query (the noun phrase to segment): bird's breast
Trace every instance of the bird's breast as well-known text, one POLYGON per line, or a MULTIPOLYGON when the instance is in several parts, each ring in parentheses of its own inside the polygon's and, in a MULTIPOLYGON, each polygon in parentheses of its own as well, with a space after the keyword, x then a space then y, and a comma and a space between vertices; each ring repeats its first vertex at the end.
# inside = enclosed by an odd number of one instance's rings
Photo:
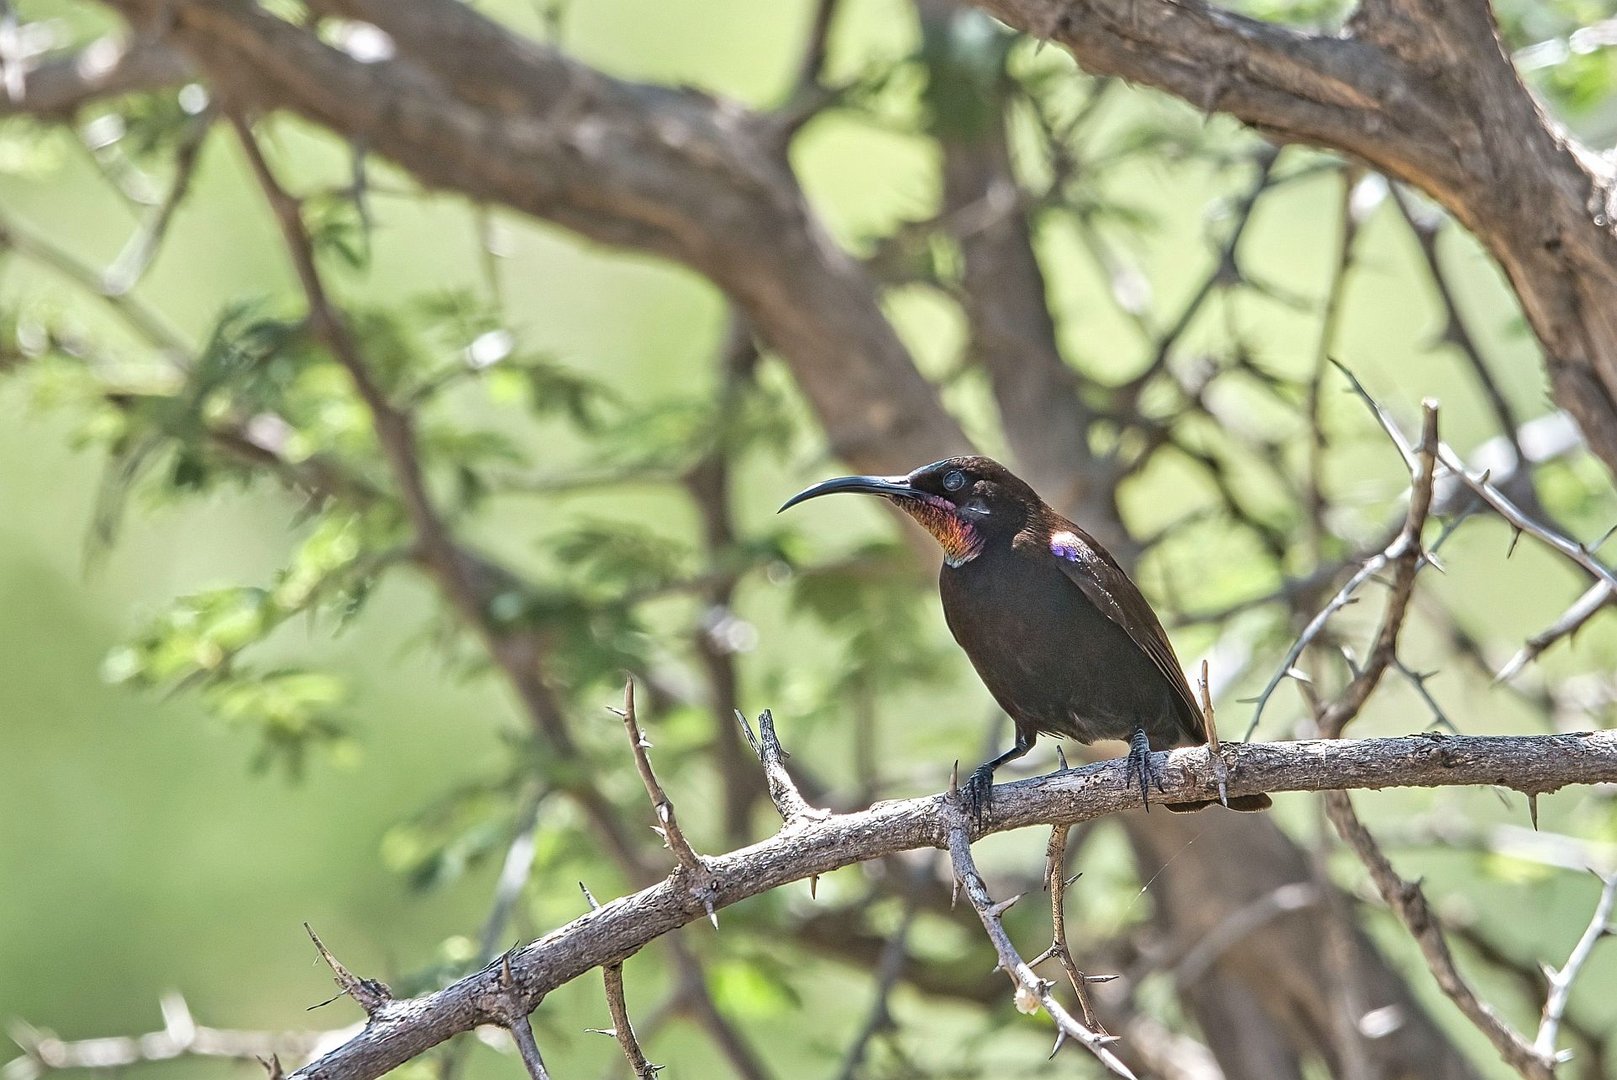
POLYGON ((943 609, 952 634, 997 702, 1024 728, 1091 741, 1102 738, 1126 738, 1134 725, 1172 711, 1170 690, 1154 666, 1121 629, 1089 601, 1064 573, 1047 560, 987 551, 979 558, 957 568, 945 567, 939 580, 943 609))

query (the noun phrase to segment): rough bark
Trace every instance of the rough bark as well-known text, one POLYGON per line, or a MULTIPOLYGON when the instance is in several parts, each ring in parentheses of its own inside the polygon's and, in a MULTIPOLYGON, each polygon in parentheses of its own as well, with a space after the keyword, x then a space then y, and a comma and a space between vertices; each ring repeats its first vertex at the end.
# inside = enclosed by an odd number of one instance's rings
MULTIPOLYGON (((789 883, 903 850, 944 847, 954 814, 942 795, 880 803, 862 812, 797 821, 770 839, 732 853, 706 858, 700 888, 682 868, 655 885, 595 909, 446 988, 417 998, 385 1001, 372 1010, 364 1030, 340 1048, 292 1074, 291 1080, 371 1080, 459 1032, 486 1023, 505 1023, 512 1008, 533 1009, 549 991, 599 966, 621 961, 661 935, 707 916, 707 905, 719 909, 789 883)), ((1421 737, 1248 744, 1230 756, 1228 794, 1408 786, 1499 785, 1530 793, 1552 792, 1566 785, 1617 782, 1617 731, 1574 735, 1421 737)), ((1138 795, 1125 781, 1119 760, 995 788, 992 814, 972 837, 1040 824, 1071 824, 1131 809, 1138 795)), ((1217 797, 1205 747, 1168 753, 1163 802, 1217 797)), ((1271 969, 1261 973, 1267 979, 1283 974, 1271 969)))

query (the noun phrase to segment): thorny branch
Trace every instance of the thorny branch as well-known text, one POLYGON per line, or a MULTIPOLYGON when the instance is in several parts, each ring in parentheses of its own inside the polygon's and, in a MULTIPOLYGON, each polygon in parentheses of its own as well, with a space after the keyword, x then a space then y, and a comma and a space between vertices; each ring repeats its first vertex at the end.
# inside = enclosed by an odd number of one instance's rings
MULTIPOLYGON (((650 1063, 644 1055, 629 1016, 623 980, 623 961, 603 965, 604 990, 614 1027, 599 1033, 612 1035, 616 1039, 638 1080, 655 1080, 656 1075, 664 1066, 650 1063)), ((580 883, 580 889, 591 910, 601 907, 587 887, 580 883)))
MULTIPOLYGON (((1334 790, 1324 793, 1324 811, 1338 834, 1365 867, 1379 895, 1410 932, 1440 988, 1475 1027, 1485 1035, 1506 1062, 1527 1080, 1552 1080, 1555 1068, 1553 1009, 1565 1010, 1565 991, 1552 982, 1544 1017, 1551 1030, 1531 1043, 1479 997, 1457 968, 1436 913, 1432 910, 1419 883, 1400 878, 1371 832, 1362 824, 1346 791, 1334 790)), ((1411 495, 1406 522, 1387 561, 1396 566, 1392 589, 1369 661, 1335 699, 1325 704, 1312 690, 1307 695, 1321 733, 1334 738, 1362 710, 1382 673, 1396 662, 1397 639, 1408 612, 1416 572, 1430 557, 1421 549, 1420 538, 1431 503, 1435 471, 1442 447, 1438 440, 1436 405, 1425 402, 1419 448, 1411 448, 1388 416, 1354 378, 1354 388, 1372 408, 1411 469, 1411 495)), ((1567 988, 1593 943, 1587 933, 1568 964, 1567 988)), ((1604 889, 1594 923, 1603 933, 1609 909, 1610 891, 1604 889)), ((1527 792, 1533 817, 1537 821, 1536 793, 1527 792)))
POLYGON ((1510 1066, 1529 1080, 1553 1080, 1554 1056, 1542 1054, 1479 996, 1459 972, 1436 914, 1431 908, 1419 883, 1407 881, 1398 875, 1372 835, 1359 820, 1346 793, 1332 791, 1325 796, 1326 813, 1338 833, 1365 866, 1381 898, 1409 930, 1441 989, 1486 1037, 1510 1066))
MULTIPOLYGON (((1036 968, 1049 959, 1057 959, 1073 987, 1086 1026, 1105 1034, 1095 1017, 1086 988, 1087 984, 1108 981, 1116 976, 1090 976, 1079 969, 1073 957, 1067 936, 1065 902, 1066 889, 1079 875, 1067 876, 1065 870, 1067 848, 1072 826, 1057 826, 1052 829, 1046 852, 1045 887, 1050 897, 1052 941, 1048 948, 1028 963, 1029 968, 1036 968)), ((1211 752, 1216 761, 1217 751, 1216 746, 1211 752)))
MULTIPOLYGON (((1541 794, 1569 784, 1617 782, 1617 731, 1572 735, 1512 736, 1412 736, 1394 739, 1340 739, 1228 747, 1230 794, 1367 787, 1493 784, 1541 794)), ((948 846, 955 837, 945 796, 883 802, 858 813, 833 815, 743 849, 705 860, 713 875, 715 908, 847 866, 904 850, 948 846)), ((707 914, 678 875, 606 904, 508 955, 522 1001, 531 1007, 548 992, 590 970, 629 955, 659 937, 707 914)), ((292 1075, 299 1080, 370 1080, 457 1033, 481 1024, 505 1022, 482 1003, 500 998, 498 964, 422 997, 388 1004, 348 1043, 292 1075)), ((996 787, 992 815, 979 835, 1035 825, 1072 824, 1133 808, 1120 761, 1106 761, 1086 768, 996 787)), ((1217 788, 1203 748, 1167 753, 1163 800, 1190 801, 1215 797, 1217 788)))
POLYGON ((997 955, 999 968, 1005 972, 1013 985, 1015 1002, 1019 1011, 1029 1013, 1042 1009, 1057 1026, 1057 1037, 1051 1056, 1070 1038, 1091 1052, 1113 1074, 1134 1080, 1135 1074, 1108 1048, 1117 1038, 1093 1030, 1066 1011, 1051 993, 1054 984, 1038 976, 1016 950, 1003 924, 1003 914, 1021 898, 1013 896, 1004 901, 994 901, 976 867, 971 851, 972 826, 959 801, 957 788, 952 785, 944 810, 948 831, 948 846, 956 880, 977 912, 997 955))
MULTIPOLYGON (((1434 403, 1425 403, 1421 454, 1417 454, 1353 376, 1343 368, 1357 391, 1369 401, 1412 469, 1410 504, 1405 523, 1388 546, 1368 559, 1305 626, 1257 698, 1252 719, 1245 734, 1248 739, 1255 732, 1265 705, 1284 679, 1301 675, 1296 666, 1304 651, 1317 640, 1335 614, 1355 600, 1359 588, 1392 565, 1395 569, 1395 580, 1368 666, 1357 673, 1343 701, 1354 701, 1354 712, 1361 708, 1388 665, 1396 662, 1396 640, 1412 593, 1415 574, 1431 556, 1422 548, 1420 535, 1431 505, 1437 451, 1436 432, 1437 411, 1434 403), (1431 453, 1426 454, 1427 434, 1431 436, 1431 453)), ((1349 717, 1346 708, 1333 707, 1320 721, 1322 734, 1337 735, 1349 717)))
MULTIPOLYGON (((1009 10, 1012 18, 1032 19, 1041 33, 1049 33, 1072 49, 1080 60, 1103 69, 1109 63, 1135 65, 1124 73, 1136 78, 1143 66, 1146 81, 1161 83, 1209 108, 1226 106, 1284 138, 1319 138, 1323 129, 1325 142, 1344 142, 1352 148, 1351 135, 1363 100, 1408 100, 1411 93, 1426 110, 1447 105, 1440 94, 1425 94, 1416 77, 1421 74, 1418 56, 1412 56, 1406 40, 1430 40, 1434 37, 1462 36, 1468 24, 1443 22, 1432 18, 1436 35, 1402 34, 1399 19, 1427 21, 1429 17, 1410 10, 1399 11, 1400 5, 1365 5, 1341 42, 1302 35, 1289 36, 1216 9, 1179 11, 1176 5, 1149 3, 1142 5, 1130 0, 1126 11, 1111 2, 1098 3, 1096 17, 1087 25, 1076 25, 1066 4, 1057 3, 993 3, 985 6, 1009 10), (1375 94, 1377 79, 1394 88, 1390 95, 1375 94), (1171 17, 1180 17, 1180 24, 1174 26, 1171 17), (1368 80, 1371 92, 1364 90, 1368 80)), ((233 47, 252 50, 254 33, 264 32, 262 26, 247 29, 226 27, 225 44, 208 40, 207 28, 200 30, 187 13, 202 6, 185 3, 145 5, 131 2, 116 5, 125 10, 139 12, 148 8, 156 9, 162 22, 173 16, 176 36, 184 37, 205 61, 219 67, 221 52, 226 70, 231 63, 230 33, 238 34, 233 47)), ((297 79, 287 79, 270 65, 254 71, 251 64, 243 64, 238 78, 221 74, 221 82, 239 84, 234 87, 251 104, 278 104, 298 95, 297 79), (255 80, 272 83, 269 89, 252 85, 255 80)), ((613 242, 657 250, 668 242, 662 237, 649 241, 645 230, 657 227, 640 222, 599 223, 591 220, 582 227, 592 235, 608 235, 613 242)), ((874 454, 882 433, 881 425, 873 422, 863 426, 859 423, 844 424, 840 432, 832 437, 833 445, 856 454, 874 454)), ((1397 116, 1386 137, 1395 155, 1411 138, 1418 143, 1423 136, 1419 130, 1431 119, 1422 108, 1397 116)), ((355 111, 344 112, 345 102, 313 101, 307 98, 288 102, 324 123, 340 125, 354 122, 355 111)), ((816 15, 804 70, 812 69, 816 81, 823 61, 825 28, 829 25, 832 5, 822 2, 816 15)), ((1416 153, 1416 163, 1400 170, 1394 161, 1394 171, 1419 173, 1414 179, 1437 185, 1439 197, 1447 196, 1451 206, 1464 195, 1451 175, 1433 176, 1422 172, 1424 160, 1416 153)), ((575 88, 571 78, 555 78, 554 65, 537 64, 541 76, 530 80, 506 79, 507 86, 540 87, 533 96, 542 100, 546 90, 561 82, 570 96, 575 88)), ((376 84, 384 87, 382 96, 385 101, 397 101, 399 110, 386 112, 390 118, 409 114, 413 104, 404 93, 390 94, 399 85, 386 85, 399 66, 385 74, 374 72, 376 84)), ((178 77, 190 75, 192 60, 180 58, 179 51, 166 44, 152 45, 144 36, 136 41, 138 48, 166 52, 178 77)), ((1564 169, 1566 157, 1578 161, 1580 149, 1569 142, 1555 146, 1555 154, 1539 154, 1554 169, 1564 169)), ((389 13, 386 5, 355 4, 319 5, 338 9, 353 7, 384 20, 407 21, 411 16, 389 13)), ((1555 302, 1531 304, 1529 314, 1541 330, 1557 321, 1555 302)), ((1556 247, 1570 240, 1575 248, 1580 241, 1575 234, 1576 222, 1563 217, 1553 225, 1556 247)), ((478 160, 499 167, 501 156, 512 149, 495 138, 480 147, 487 152, 478 160)), ((1576 368, 1589 358, 1576 350, 1551 349, 1556 364, 1576 368)), ((922 423, 898 434, 889 445, 914 446, 925 439, 912 433, 916 430, 928 431, 928 424, 922 423)), ((569 215, 588 216, 588 212, 563 205, 560 209, 539 210, 579 228, 578 216, 569 221, 569 215)), ((443 177, 453 170, 453 156, 445 155, 444 163, 428 166, 437 169, 433 182, 455 184, 443 177)), ((336 80, 357 103, 362 94, 374 93, 374 87, 336 80)), ((782 347, 789 360, 802 366, 803 337, 782 347)), ((500 93, 486 86, 461 87, 474 101, 481 94, 492 100, 500 93)), ((456 566, 440 562, 436 568, 439 578, 454 586, 456 566)), ((1536 183, 1536 191, 1577 190, 1577 182, 1559 185, 1540 181, 1536 183)), ((218 5, 226 23, 251 5, 218 5)), ((772 306, 753 295, 749 298, 754 305, 774 312, 777 329, 783 322, 778 305, 772 306)), ((1461 94, 1460 98, 1488 104, 1489 95, 1474 92, 1461 94)), ((332 75, 328 58, 310 58, 314 67, 332 75)), ((732 289, 763 288, 756 283, 731 280, 727 283, 732 289)), ((1573 201, 1595 206, 1599 198, 1583 199, 1585 192, 1578 191, 1573 201)), ((1610 310, 1576 296, 1583 301, 1582 311, 1610 310)), ((38 71, 27 80, 30 95, 39 87, 38 71)), ((509 672, 512 666, 506 659, 512 655, 495 648, 496 660, 505 662, 509 672)), ((15 102, 20 107, 41 107, 39 98, 15 102)), ((1452 155, 1459 169, 1465 168, 1464 155, 1457 151, 1452 155)), ((1454 137, 1458 148, 1471 145, 1463 134, 1454 137)), ((1565 397, 1567 385, 1578 385, 1562 379, 1557 390, 1565 397)), ((827 352, 835 354, 839 345, 827 338, 827 352)), ((261 56, 276 56, 274 48, 255 50, 261 56)), ((1532 276, 1525 270, 1511 275, 1531 282, 1532 276)), ((411 51, 409 38, 399 35, 407 52, 411 51)), ((464 561, 467 552, 455 549, 452 554, 464 561)), ((1498 249, 1501 239, 1484 236, 1498 249)), ((592 103, 586 102, 579 113, 589 113, 592 103)), ((806 317, 802 325, 812 328, 815 320, 806 317)), ((872 404, 869 416, 883 412, 872 404)), ((1533 146, 1531 139, 1520 139, 1522 146, 1533 146)), ((755 264, 741 260, 737 263, 751 269, 755 264)), ((1443 131, 1442 123, 1431 125, 1431 130, 1443 131)), ((1387 118, 1376 114, 1369 118, 1381 122, 1387 118)), ((1568 317, 1563 321, 1570 327, 1577 321, 1568 317)), ((606 185, 608 199, 617 194, 606 185)), ((443 65, 446 71, 454 65, 450 59, 443 65)), ((85 87, 84 93, 96 93, 95 87, 85 87)), ((700 235, 700 229, 692 229, 686 235, 700 235)), ((502 68, 493 81, 505 77, 502 68)), ((841 270, 833 258, 832 271, 841 270)), ((1446 148, 1435 151, 1440 157, 1447 152, 1446 148)), ((1509 198, 1501 195, 1500 203, 1509 203, 1509 198)), ((691 258, 688 251, 675 257, 691 258)), ((1598 260, 1585 259, 1592 265, 1599 265, 1598 260)), ((1397 656, 1390 656, 1390 662, 1397 664, 1397 656)), ((214 32, 224 23, 214 23, 214 32)), ((878 395, 868 395, 873 404, 878 395)), ((1494 211, 1489 206, 1483 217, 1494 211)), ((826 399, 822 384, 821 401, 826 399)), ((882 352, 881 342, 874 351, 882 352)), ((289 67, 299 68, 295 60, 289 67)))
POLYGON ((304 927, 320 956, 331 970, 335 981, 341 991, 341 996, 348 996, 361 1006, 368 1015, 374 1016, 386 1005, 394 999, 390 989, 379 981, 356 976, 332 954, 309 924, 305 923, 304 927))
POLYGON ((1611 588, 1617 589, 1617 574, 1596 558, 1587 546, 1572 540, 1525 512, 1488 480, 1488 475, 1474 476, 1455 452, 1446 445, 1440 445, 1438 458, 1445 468, 1518 532, 1529 535, 1576 564, 1611 588))
POLYGON ((1345 724, 1362 709, 1387 669, 1397 663, 1397 643, 1408 610, 1418 570, 1434 558, 1422 547, 1422 535, 1431 506, 1438 448, 1438 410, 1434 401, 1424 401, 1421 439, 1413 464, 1410 499, 1405 526, 1392 546, 1383 554, 1395 573, 1380 625, 1368 660, 1338 697, 1318 719, 1322 734, 1329 738, 1339 735, 1345 724))
POLYGON ((1599 580, 1587 590, 1558 618, 1546 629, 1528 638, 1521 649, 1498 671, 1494 681, 1501 683, 1508 682, 1560 641, 1574 637, 1582 627, 1610 603, 1617 593, 1610 584, 1599 580))
POLYGON ((810 806, 785 768, 784 759, 787 755, 780 743, 771 710, 765 710, 758 718, 757 736, 743 714, 737 712, 736 717, 743 730, 748 743, 757 755, 763 770, 771 799, 774 803, 787 829, 808 821, 824 819, 830 812, 810 806))
POLYGON ((653 1080, 662 1067, 647 1060, 640 1046, 628 1013, 623 980, 622 964, 610 964, 603 968, 605 994, 613 1023, 612 1034, 617 1040, 631 1068, 638 1080, 653 1080))
MULTIPOLYGON (((1507 977, 1527 1000, 1536 1000, 1544 993, 1545 981, 1542 963, 1516 959, 1484 934, 1474 922, 1459 920, 1450 922, 1448 929, 1452 937, 1463 944, 1484 963, 1507 977)), ((1570 1015, 1563 1017, 1563 1028, 1577 1044, 1578 1075, 1584 1080, 1603 1080, 1611 1073, 1608 1066, 1609 1048, 1612 1035, 1605 1025, 1581 1021, 1570 1015)))
POLYGON ((1573 948, 1565 964, 1559 969, 1546 968, 1549 986, 1540 1026, 1533 1044, 1534 1050, 1542 1057, 1558 1060, 1556 1041, 1574 983, 1599 942, 1617 932, 1612 920, 1614 906, 1617 902, 1617 874, 1600 876, 1602 888, 1589 924, 1573 948))
POLYGON ((717 916, 713 905, 711 875, 705 861, 692 847, 679 826, 674 807, 655 775, 649 759, 650 744, 640 729, 636 716, 634 683, 631 678, 625 685, 623 708, 611 710, 623 720, 638 772, 651 802, 659 824, 654 827, 676 858, 681 872, 690 878, 693 894, 699 896, 712 923, 717 928, 717 916))

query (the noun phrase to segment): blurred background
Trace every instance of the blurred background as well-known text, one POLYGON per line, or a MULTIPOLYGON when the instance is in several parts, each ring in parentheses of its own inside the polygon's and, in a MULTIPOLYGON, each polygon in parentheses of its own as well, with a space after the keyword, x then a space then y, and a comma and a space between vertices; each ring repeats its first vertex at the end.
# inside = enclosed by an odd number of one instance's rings
MULTIPOLYGON (((556 754, 415 555, 366 411, 340 369, 302 329, 306 300, 241 144, 202 84, 186 82, 0 125, 0 1014, 72 1039, 160 1030, 159 998, 180 993, 199 1024, 272 1033, 342 1028, 360 1015, 334 993, 304 921, 355 971, 419 993, 581 913, 580 880, 603 901, 644 884, 604 852, 573 792, 583 776, 617 813, 645 868, 667 867, 614 717, 625 671, 641 678, 655 762, 697 848, 717 853, 770 835, 776 822, 727 713, 772 710, 811 801, 840 808, 941 789, 952 766, 1003 747, 1009 730, 942 626, 929 551, 880 506, 836 499, 778 519, 774 508, 805 483, 845 471, 791 373, 698 273, 416 182, 325 129, 282 115, 257 120, 257 138, 281 183, 299 195, 324 273, 392 398, 414 414, 430 488, 456 537, 513 576, 493 588, 486 618, 538 641, 575 750, 556 754), (348 479, 319 495, 289 477, 323 461, 348 479), (228 425, 289 469, 220 449, 228 425), (524 883, 502 912, 497 881, 508 864, 524 883)), ((945 192, 953 147, 1003 138, 1062 357, 1091 426, 1071 468, 1095 470, 1096 532, 1124 553, 1188 662, 1211 655, 1225 738, 1239 738, 1295 633, 1400 519, 1409 478, 1395 449, 1325 356, 1349 367, 1411 434, 1422 396, 1440 400, 1443 438, 1473 462, 1497 454, 1536 514, 1593 545, 1617 519, 1612 483, 1549 403, 1539 350, 1490 258, 1420 197, 1327 153, 1271 146, 1233 122, 1077 69, 979 14, 887 0, 838 4, 820 82, 836 91, 790 143, 790 163, 815 214, 881 286, 880 305, 949 411, 983 452, 1011 458, 1018 418, 996 403, 972 317, 970 202, 945 192), (1510 442, 1537 439, 1544 461, 1522 469, 1510 442)), ((933 905, 947 865, 921 853, 750 900, 629 961, 627 991, 650 1056, 673 1076, 1098 1076, 1083 1054, 1047 1055, 1048 1025, 1017 1013, 970 914, 933 905), (892 1027, 872 1023, 880 945, 898 935, 909 959, 885 1000, 892 1027)), ((1444 574, 1423 574, 1401 663, 1349 734, 1538 732, 1609 725, 1617 634, 1599 617, 1498 686, 1491 676, 1588 587, 1571 565, 1479 514, 1443 543, 1444 574)), ((1617 859, 1612 793, 1575 788, 1543 799, 1535 838, 1520 796, 1453 789, 1362 794, 1360 812, 1451 923, 1463 969, 1511 1020, 1531 1032, 1541 1003, 1537 964, 1564 960, 1617 859)), ((791 101, 814 5, 622 0, 548 8, 514 0, 477 9, 618 78, 698 90, 766 111, 791 101)), ((1094 992, 1100 1020, 1213 1069, 1195 1010, 1176 995, 1175 938, 1159 899, 1182 864, 1159 849, 1157 875, 1126 828, 1104 821, 1074 840, 1070 929, 1080 965, 1126 978, 1094 992)), ((1597 148, 1617 137, 1613 53, 1568 45, 1603 4, 1500 4, 1522 73, 1563 121, 1597 148)), ((1272 817, 1343 889, 1369 939, 1476 1076, 1506 1073, 1436 988, 1402 928, 1377 907, 1308 796, 1280 795, 1272 817)), ((595 976, 551 994, 533 1018, 554 1076, 626 1075, 595 976)), ((98 4, 19 0, 5 9, 9 57, 65 55, 122 27, 98 4)), ((1594 1077, 1617 1014, 1617 950, 1605 951, 1579 980, 1566 1039, 1594 1077)), ((985 840, 979 856, 997 894, 1039 880, 1045 836, 1027 831, 985 840)), ((422 1057, 399 1075, 513 1077, 521 1067, 494 1037, 422 1057)), ((1362 650, 1380 612, 1375 587, 1334 621, 1309 670, 1339 686, 1342 647, 1362 650)), ((1305 702, 1287 682, 1265 704, 1256 739, 1309 734, 1305 702)), ((128 1072, 190 1078, 256 1075, 257 1063, 182 1059, 128 1072)), ((1243 10, 1309 27, 1341 17, 1334 4, 1248 3, 1243 10)), ((1049 913, 1033 901, 1016 911, 1018 940, 1036 953, 1049 913)), ((357 56, 368 33, 349 24, 326 35, 357 56)), ((1329 1053, 1301 1051, 1304 1075, 1330 1074, 1329 1053)), ((1022 775, 1055 767, 1054 747, 1041 743, 1022 775)), ((1209 813, 1175 843, 1189 864, 1209 813)))

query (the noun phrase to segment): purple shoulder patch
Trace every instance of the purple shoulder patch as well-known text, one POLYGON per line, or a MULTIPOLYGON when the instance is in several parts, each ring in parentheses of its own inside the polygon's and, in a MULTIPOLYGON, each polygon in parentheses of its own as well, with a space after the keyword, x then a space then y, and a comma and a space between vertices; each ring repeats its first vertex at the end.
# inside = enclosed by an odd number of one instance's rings
POLYGON ((1050 551, 1057 557, 1076 562, 1087 561, 1088 555, 1087 547, 1082 542, 1078 536, 1071 532, 1063 530, 1053 534, 1050 543, 1050 551))

